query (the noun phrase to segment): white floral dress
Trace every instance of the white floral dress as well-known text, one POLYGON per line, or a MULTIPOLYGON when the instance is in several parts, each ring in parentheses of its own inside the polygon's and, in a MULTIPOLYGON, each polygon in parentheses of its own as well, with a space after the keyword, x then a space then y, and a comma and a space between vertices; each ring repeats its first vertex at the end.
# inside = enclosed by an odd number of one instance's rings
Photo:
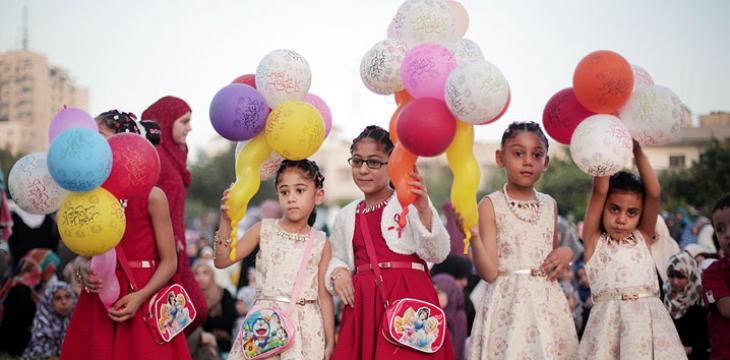
POLYGON ((653 259, 640 232, 635 230, 632 240, 620 242, 610 241, 606 235, 601 235, 594 253, 585 266, 589 280, 594 303, 580 346, 580 359, 617 359, 635 360, 650 359, 666 360, 687 358, 675 327, 664 305, 659 298, 658 280, 653 259), (634 300, 600 299, 605 294, 645 294, 645 296, 634 300))
MULTIPOLYGON (((467 358, 472 360, 515 359, 577 359, 578 341, 575 328, 565 295, 556 281, 548 282, 544 276, 501 274, 489 285, 479 301, 474 304, 477 312, 472 331, 467 358)), ((494 208, 497 231, 498 263, 500 273, 506 273, 517 270, 539 268, 545 258, 553 249, 553 242, 555 219, 555 200, 546 194, 536 193, 537 201, 519 201, 508 199, 503 190, 488 195, 494 208), (516 214, 530 214, 536 215, 530 220, 516 214)))
MULTIPOLYGON (((265 219, 261 222, 259 251, 256 257, 257 298, 277 298, 282 297, 289 298, 297 276, 306 245, 306 241, 298 241, 277 235, 278 223, 273 219, 265 219)), ((293 340, 293 345, 286 351, 269 359, 291 360, 312 359, 324 359, 325 339, 323 320, 319 305, 316 301, 311 300, 318 300, 318 270, 326 239, 324 233, 320 231, 315 231, 315 241, 310 258, 307 264, 301 292, 298 298, 308 300, 304 305, 296 305, 294 313, 291 319, 296 331, 293 340)), ((240 334, 240 329, 234 329, 235 339, 228 357, 229 360, 244 360, 240 334)), ((286 312, 289 303, 267 300, 257 300, 253 307, 274 307, 286 312)))

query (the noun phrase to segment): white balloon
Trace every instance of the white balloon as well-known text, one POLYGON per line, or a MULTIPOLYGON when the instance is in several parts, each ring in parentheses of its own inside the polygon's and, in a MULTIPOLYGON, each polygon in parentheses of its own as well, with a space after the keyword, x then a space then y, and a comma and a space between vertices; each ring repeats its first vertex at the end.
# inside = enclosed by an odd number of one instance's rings
POLYGON ((610 176, 621 170, 631 161, 633 146, 631 135, 625 125, 616 116, 604 114, 596 114, 585 119, 577 126, 572 136, 570 145, 571 157, 576 164, 583 172, 592 176, 610 176))
POLYGON ((360 66, 360 74, 363 82, 368 89, 378 94, 387 95, 403 89, 403 86, 400 74, 400 68, 406 53, 406 48, 402 43, 387 39, 375 44, 363 57, 360 66))
POLYGON ((501 113, 507 103, 509 96, 509 85, 501 71, 495 66, 485 61, 479 61, 459 66, 451 72, 447 79, 445 89, 445 101, 450 111, 460 120, 474 124, 479 124, 493 119, 501 113))
POLYGON ((23 157, 14 164, 9 174, 8 181, 8 185, 11 197, 19 207, 28 212, 35 214, 48 214, 57 211, 60 207, 61 203, 69 192, 61 187, 52 179, 47 166, 47 154, 43 152, 29 154, 23 157))
POLYGON ((651 76, 645 69, 638 65, 632 64, 631 63, 634 80, 634 85, 632 91, 636 91, 636 89, 643 86, 647 86, 654 85, 654 82, 651 76))
POLYGON ((404 20, 404 16, 398 11, 391 21, 387 30, 387 39, 388 39, 400 42, 404 42, 403 26, 404 20))
POLYGON ((309 91, 311 83, 311 70, 306 60, 299 54, 291 50, 283 49, 279 49, 271 52, 264 57, 260 62, 257 68, 255 77, 257 90, 263 95, 270 108, 274 108, 286 101, 293 100, 302 100, 309 91))
MULTIPOLYGON (((284 158, 276 152, 272 150, 271 154, 269 156, 262 164, 259 170, 260 180, 262 181, 266 181, 273 178, 276 174, 284 158)), ((239 154, 241 150, 250 140, 238 142, 236 148, 234 152, 235 156, 234 166, 238 159, 239 154)))
POLYGON ((451 49, 455 56, 459 65, 466 65, 466 64, 478 61, 484 61, 485 59, 481 49, 476 42, 469 39, 463 38, 458 41, 451 46, 451 49))
POLYGON ((434 42, 447 45, 455 40, 454 31, 454 18, 445 0, 408 0, 401 5, 395 18, 402 18, 402 34, 406 44, 409 49, 422 43, 429 42, 434 42))
POLYGON ((635 89, 628 101, 619 111, 619 117, 628 128, 633 138, 643 145, 654 146, 668 143, 674 140, 679 132, 684 114, 682 104, 678 97, 668 88, 657 85, 647 85, 635 89))

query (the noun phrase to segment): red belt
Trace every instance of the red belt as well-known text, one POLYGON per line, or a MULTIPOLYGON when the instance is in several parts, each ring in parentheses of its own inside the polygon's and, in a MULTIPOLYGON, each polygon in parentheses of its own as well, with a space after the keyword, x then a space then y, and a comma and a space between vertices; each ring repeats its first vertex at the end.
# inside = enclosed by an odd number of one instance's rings
MULTIPOLYGON (((421 263, 413 262, 409 262, 396 261, 392 262, 381 262, 377 264, 380 269, 410 269, 414 270, 425 271, 425 266, 421 263)), ((358 273, 372 271, 373 269, 371 264, 364 264, 356 266, 356 272, 358 273)))
POLYGON ((157 266, 157 261, 153 260, 135 260, 131 261, 127 261, 130 268, 145 269, 152 268, 157 266))

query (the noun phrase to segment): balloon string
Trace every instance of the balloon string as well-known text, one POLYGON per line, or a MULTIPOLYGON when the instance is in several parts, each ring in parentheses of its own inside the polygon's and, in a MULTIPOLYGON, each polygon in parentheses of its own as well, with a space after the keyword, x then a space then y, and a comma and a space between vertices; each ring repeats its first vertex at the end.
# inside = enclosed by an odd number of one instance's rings
POLYGON ((464 245, 464 255, 467 255, 468 253, 469 248, 470 244, 470 240, 472 236, 471 232, 470 230, 465 228, 464 230, 465 234, 464 245))

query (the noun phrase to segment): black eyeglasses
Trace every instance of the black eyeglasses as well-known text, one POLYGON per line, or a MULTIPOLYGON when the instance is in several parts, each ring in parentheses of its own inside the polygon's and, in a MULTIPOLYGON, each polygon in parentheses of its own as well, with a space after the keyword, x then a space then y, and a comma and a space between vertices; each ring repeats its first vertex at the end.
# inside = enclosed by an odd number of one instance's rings
POLYGON ((381 161, 376 159, 367 159, 367 160, 359 158, 349 158, 348 160, 348 164, 352 167, 356 168, 360 168, 364 163, 368 165, 366 166, 371 169, 378 169, 382 167, 382 165, 388 164, 388 162, 381 161))

